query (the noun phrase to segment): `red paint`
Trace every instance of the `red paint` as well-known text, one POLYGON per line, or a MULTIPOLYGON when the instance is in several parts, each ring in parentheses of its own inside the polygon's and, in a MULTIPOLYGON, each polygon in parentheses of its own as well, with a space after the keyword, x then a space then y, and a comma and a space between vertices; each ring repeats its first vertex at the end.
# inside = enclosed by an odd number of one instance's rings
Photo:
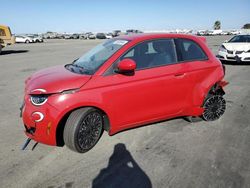
POLYGON ((121 62, 119 62, 118 66, 118 70, 121 71, 134 71, 136 68, 136 63, 131 59, 126 59, 122 60, 121 62))
MULTIPOLYGON (((57 127, 61 119, 68 113, 75 109, 86 106, 92 106, 100 109, 106 113, 109 119, 110 125, 109 135, 111 135, 122 130, 150 123, 175 117, 188 116, 197 116, 201 115, 203 111, 202 104, 208 92, 213 85, 218 83, 222 86, 225 86, 223 79, 224 75, 223 68, 220 62, 209 49, 203 39, 191 35, 169 34, 141 34, 143 35, 122 36, 121 39, 127 39, 130 41, 114 54, 99 68, 95 74, 91 76, 72 73, 61 66, 45 69, 34 74, 26 80, 25 91, 25 104, 22 113, 23 117, 23 121, 27 128, 36 127, 35 134, 26 133, 27 136, 39 142, 51 145, 56 145, 56 133, 57 127), (146 69, 137 71, 132 75, 117 74, 103 75, 113 64, 122 55, 129 49, 142 41, 156 39, 163 39, 165 38, 184 38, 192 40, 199 44, 206 54, 208 59, 204 61, 193 61, 146 69), (46 93, 39 91, 44 94, 50 94, 46 103, 41 106, 35 106, 30 103, 30 94, 37 94, 37 89, 44 89, 46 93), (37 111, 44 114, 44 118, 41 122, 35 123, 32 119, 32 113, 37 111), (62 94, 61 92, 66 90, 79 89, 72 93, 62 94), (49 126, 49 135, 47 133, 49 126)), ((132 60, 124 60, 125 64, 120 64, 120 69, 134 69, 135 65, 132 60)))

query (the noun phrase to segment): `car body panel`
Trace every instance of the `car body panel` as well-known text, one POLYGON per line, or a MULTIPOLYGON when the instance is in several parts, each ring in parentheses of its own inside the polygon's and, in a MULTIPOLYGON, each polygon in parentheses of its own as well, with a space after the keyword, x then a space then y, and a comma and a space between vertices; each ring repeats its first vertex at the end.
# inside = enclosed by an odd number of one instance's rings
POLYGON ((41 70, 35 73, 26 80, 26 89, 25 89, 28 94, 32 94, 32 91, 39 89, 41 89, 45 90, 44 93, 49 94, 56 93, 72 89, 76 89, 79 88, 87 82, 91 77, 91 76, 86 75, 82 75, 70 72, 64 66, 60 65, 58 66, 57 66, 41 70))
POLYGON ((84 107, 94 107, 99 109, 107 115, 109 122, 109 134, 111 135, 123 130, 158 121, 175 117, 186 116, 197 116, 201 115, 203 111, 202 104, 208 92, 215 84, 223 79, 224 75, 222 65, 212 52, 207 47, 204 39, 189 35, 175 34, 138 34, 140 35, 121 36, 117 39, 125 39, 130 41, 112 55, 92 76, 84 75, 73 73, 67 70, 63 66, 59 66, 43 70, 36 73, 27 79, 24 100, 24 106, 22 109, 23 122, 27 128, 36 127, 37 131, 32 135, 27 133, 28 136, 36 141, 51 145, 56 145, 56 136, 59 122, 71 112, 76 109, 84 107), (110 68, 117 62, 120 56, 136 45, 145 41, 166 38, 181 38, 193 40, 203 49, 209 59, 199 61, 190 61, 140 70, 136 70, 133 75, 120 74, 113 72, 109 72, 110 68), (31 104, 30 98, 30 94, 50 94, 46 103, 41 106, 35 106, 31 104), (37 123, 33 122, 31 117, 33 112, 40 112, 44 114, 44 121, 37 123), (74 92, 65 92, 62 91, 75 89, 74 92))

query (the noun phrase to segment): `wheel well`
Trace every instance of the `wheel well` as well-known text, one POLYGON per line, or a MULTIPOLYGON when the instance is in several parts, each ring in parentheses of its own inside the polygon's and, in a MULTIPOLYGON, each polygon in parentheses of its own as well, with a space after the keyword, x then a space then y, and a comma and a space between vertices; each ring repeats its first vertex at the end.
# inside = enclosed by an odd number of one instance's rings
POLYGON ((89 107, 95 108, 96 109, 102 113, 104 124, 104 130, 108 132, 109 132, 110 128, 110 122, 108 116, 102 109, 92 106, 84 106, 82 107, 76 108, 66 113, 59 122, 56 130, 56 140, 57 146, 64 146, 63 134, 65 125, 68 118, 71 113, 76 110, 80 108, 89 107))
POLYGON ((223 96, 225 93, 222 87, 217 83, 215 84, 211 87, 211 88, 208 93, 210 94, 219 95, 223 96))

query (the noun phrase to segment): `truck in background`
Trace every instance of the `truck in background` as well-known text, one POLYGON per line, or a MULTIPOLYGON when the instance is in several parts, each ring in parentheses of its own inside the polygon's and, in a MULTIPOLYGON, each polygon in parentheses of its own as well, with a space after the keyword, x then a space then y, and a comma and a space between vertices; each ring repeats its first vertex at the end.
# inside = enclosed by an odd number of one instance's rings
POLYGON ((12 35, 10 28, 8 26, 0 25, 0 55, 1 53, 3 48, 7 46, 8 45, 14 44, 15 42, 15 37, 13 36, 12 35))

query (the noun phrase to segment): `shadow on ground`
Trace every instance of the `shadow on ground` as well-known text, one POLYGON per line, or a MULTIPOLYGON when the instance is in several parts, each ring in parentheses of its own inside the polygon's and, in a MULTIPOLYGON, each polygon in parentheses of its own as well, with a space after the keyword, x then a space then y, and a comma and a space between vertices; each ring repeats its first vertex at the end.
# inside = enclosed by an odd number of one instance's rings
POLYGON ((115 145, 113 154, 112 155, 109 160, 108 167, 101 170, 100 172, 93 181, 92 184, 92 188, 111 188, 115 187, 124 188, 151 188, 152 186, 151 182, 149 178, 146 174, 139 166, 133 158, 129 151, 127 150, 125 145, 121 143, 120 143, 116 145, 115 145))
POLYGON ((26 53, 29 51, 27 50, 3 50, 1 53, 1 55, 6 55, 13 54, 26 53))

